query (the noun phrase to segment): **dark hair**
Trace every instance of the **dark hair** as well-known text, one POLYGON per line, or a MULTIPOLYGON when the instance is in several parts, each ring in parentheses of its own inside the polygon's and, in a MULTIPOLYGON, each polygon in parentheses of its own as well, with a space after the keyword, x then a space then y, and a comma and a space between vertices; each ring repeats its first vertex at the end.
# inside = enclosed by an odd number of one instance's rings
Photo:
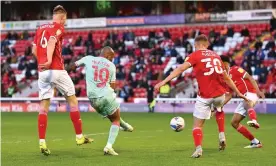
POLYGON ((59 5, 57 5, 53 10, 53 14, 67 14, 67 13, 63 6, 59 5))
POLYGON ((231 63, 230 62, 230 58, 227 56, 221 56, 222 63, 223 62, 231 63))

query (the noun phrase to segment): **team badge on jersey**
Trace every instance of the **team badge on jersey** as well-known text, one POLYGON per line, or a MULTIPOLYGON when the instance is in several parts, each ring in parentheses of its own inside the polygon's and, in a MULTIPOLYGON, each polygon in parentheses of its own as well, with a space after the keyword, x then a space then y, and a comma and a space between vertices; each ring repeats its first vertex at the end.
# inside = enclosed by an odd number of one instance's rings
POLYGON ((244 71, 244 69, 240 68, 237 70, 241 73, 245 72, 244 71))
POLYGON ((56 36, 58 36, 62 33, 60 29, 59 28, 56 32, 56 36))

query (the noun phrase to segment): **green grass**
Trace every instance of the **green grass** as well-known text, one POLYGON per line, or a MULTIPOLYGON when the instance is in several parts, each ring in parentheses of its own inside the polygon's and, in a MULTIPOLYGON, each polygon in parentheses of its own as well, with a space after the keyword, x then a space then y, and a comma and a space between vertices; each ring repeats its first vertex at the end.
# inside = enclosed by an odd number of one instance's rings
POLYGON ((223 152, 218 152, 218 134, 215 119, 208 120, 204 129, 203 149, 204 151, 202 158, 196 159, 189 158, 194 149, 191 132, 192 126, 192 114, 177 114, 184 118, 186 122, 186 127, 183 131, 178 133, 174 132, 170 129, 169 122, 174 115, 170 114, 122 113, 123 118, 134 126, 136 130, 132 133, 120 132, 114 148, 120 155, 118 156, 104 156, 103 151, 108 135, 110 125, 109 121, 94 113, 82 113, 83 126, 84 132, 94 138, 95 142, 88 145, 84 145, 79 147, 75 145, 75 137, 71 121, 68 113, 49 113, 49 118, 47 136, 47 142, 52 154, 49 156, 44 156, 39 152, 37 133, 37 113, 2 113, 2 138, 1 143, 2 147, 2 166, 42 166, 46 165, 57 166, 79 165, 80 166, 115 165, 113 166, 122 165, 128 166, 137 165, 143 165, 147 166, 151 165, 166 166, 172 165, 176 166, 185 165, 210 165, 214 166, 243 165, 261 165, 265 166, 270 165, 276 165, 276 145, 275 143, 276 129, 275 123, 276 115, 259 115, 259 122, 261 126, 260 130, 250 129, 263 143, 264 147, 260 149, 244 149, 243 147, 250 143, 232 128, 230 124, 231 115, 227 115, 226 123, 227 149, 223 152))

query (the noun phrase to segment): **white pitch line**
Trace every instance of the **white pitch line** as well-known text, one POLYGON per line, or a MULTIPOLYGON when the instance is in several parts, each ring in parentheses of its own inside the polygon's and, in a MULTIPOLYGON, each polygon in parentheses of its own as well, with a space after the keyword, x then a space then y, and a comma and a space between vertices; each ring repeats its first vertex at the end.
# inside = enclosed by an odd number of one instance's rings
POLYGON ((128 138, 135 139, 146 138, 150 138, 155 137, 157 136, 139 136, 135 137, 122 137, 128 139, 130 139, 128 138))
MULTIPOLYGON (((32 141, 4 141, 0 143, 3 144, 11 144, 28 143, 32 141)), ((136 132, 140 133, 151 132, 164 132, 164 130, 147 130, 143 131, 143 130, 141 131, 133 131, 136 132)), ((135 137, 122 137, 125 138, 131 138, 135 139, 144 138, 151 138, 156 136, 137 136, 135 137)), ((85 135, 92 136, 103 135, 107 135, 110 133, 89 133, 91 134, 87 134, 85 135)), ((264 127, 266 128, 261 128, 260 132, 262 130, 271 130, 276 128, 276 127, 264 127)), ((61 141, 65 139, 60 138, 55 138, 57 139, 49 140, 50 141, 56 142, 61 141)), ((214 134, 216 133, 207 133, 203 135, 215 136, 213 135, 218 135, 218 133, 214 134)), ((230 132, 226 133, 226 135, 231 135, 234 133, 228 133, 230 132)), ((192 136, 192 134, 187 134, 187 136, 192 136)), ((193 129, 189 129, 187 130, 191 130, 193 129)))
POLYGON ((106 135, 110 133, 93 133, 91 134, 85 134, 85 135, 89 136, 102 135, 106 135))
MULTIPOLYGON (((32 141, 6 141, 8 142, 4 141, 0 143, 3 144, 15 144, 24 143, 28 143, 32 141)), ((90 136, 104 135, 108 135, 110 133, 92 133, 90 134, 84 134, 90 136)), ((146 131, 138 131, 139 133, 142 132, 140 133, 149 132, 163 132, 163 130, 150 130, 146 131)), ((59 142, 57 141, 61 141, 64 139, 60 138, 55 138, 57 139, 50 140, 48 141, 59 142)), ((147 137, 154 137, 152 136, 144 136, 147 137)), ((142 138, 144 137, 140 137, 138 138, 142 138)), ((133 137, 128 137, 131 138, 133 137)), ((124 136, 123 138, 125 138, 124 136)), ((136 138, 135 136, 134 138, 136 138)))
POLYGON ((0 143, 3 144, 15 144, 24 143, 28 143, 32 141, 10 141, 4 142, 6 141, 0 143))

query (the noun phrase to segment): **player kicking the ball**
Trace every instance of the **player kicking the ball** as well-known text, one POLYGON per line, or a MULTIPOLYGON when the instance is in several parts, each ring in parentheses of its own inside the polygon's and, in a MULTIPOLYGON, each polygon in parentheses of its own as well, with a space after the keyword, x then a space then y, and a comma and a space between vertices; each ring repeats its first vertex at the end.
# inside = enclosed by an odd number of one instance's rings
POLYGON ((108 118, 112 123, 109 133, 108 141, 104 149, 104 154, 113 155, 118 155, 112 147, 115 142, 117 136, 119 132, 119 129, 126 131, 133 132, 133 127, 127 123, 123 121, 120 117, 120 111, 119 104, 116 100, 116 94, 114 93, 116 77, 116 68, 112 61, 115 55, 113 49, 109 47, 104 47, 101 51, 100 57, 87 56, 75 62, 75 66, 84 66, 86 75, 87 95, 90 101, 92 106, 97 112, 103 116, 108 118))
MULTIPOLYGON (((251 144, 250 145, 245 147, 246 148, 261 148, 262 146, 261 142, 253 136, 249 130, 244 126, 240 123, 246 116, 247 112, 250 120, 246 123, 251 127, 253 127, 257 129, 261 127, 257 121, 257 116, 254 107, 256 104, 259 98, 264 98, 265 96, 260 90, 255 80, 243 69, 237 66, 234 66, 230 67, 230 61, 229 57, 224 56, 220 56, 224 64, 225 68, 227 72, 230 76, 241 93, 245 95, 251 102, 244 102, 239 104, 235 111, 232 119, 231 124, 235 129, 251 142, 251 144)), ((224 105, 230 100, 232 96, 230 92, 229 94, 224 102, 224 105)))
POLYGON ((93 140, 82 135, 82 123, 79 112, 78 107, 78 103, 77 99, 75 95, 75 88, 73 82, 64 68, 63 60, 61 54, 62 45, 62 41, 64 33, 64 23, 65 25, 67 15, 65 9, 59 5, 54 8, 53 13, 53 23, 51 23, 39 26, 36 33, 33 45, 33 54, 37 57, 38 63, 39 76, 38 81, 39 93, 39 97, 41 101, 38 119, 39 145, 41 152, 45 155, 49 155, 50 151, 47 147, 45 139, 48 119, 47 114, 49 110, 50 102, 50 98, 52 98, 54 93, 54 88, 58 89, 65 97, 70 107, 70 116, 75 129, 76 137, 76 141, 77 145, 80 145, 92 142, 93 140))
POLYGON ((193 133, 194 142, 196 150, 191 157, 195 158, 199 158, 202 154, 202 144, 203 134, 202 130, 204 123, 206 119, 210 119, 211 113, 211 108, 210 108, 212 104, 217 107, 221 107, 225 98, 225 92, 224 83, 231 87, 231 89, 237 93, 237 95, 247 101, 248 101, 246 97, 242 94, 239 91, 231 79, 226 73, 221 60, 219 56, 214 52, 207 49, 209 43, 207 37, 204 35, 200 35, 195 38, 195 47, 196 51, 188 56, 185 62, 176 69, 164 80, 156 85, 154 89, 158 90, 169 81, 174 78, 177 77, 190 67, 192 67, 196 74, 196 78, 199 86, 199 90, 194 112, 193 114, 194 118, 193 133))

